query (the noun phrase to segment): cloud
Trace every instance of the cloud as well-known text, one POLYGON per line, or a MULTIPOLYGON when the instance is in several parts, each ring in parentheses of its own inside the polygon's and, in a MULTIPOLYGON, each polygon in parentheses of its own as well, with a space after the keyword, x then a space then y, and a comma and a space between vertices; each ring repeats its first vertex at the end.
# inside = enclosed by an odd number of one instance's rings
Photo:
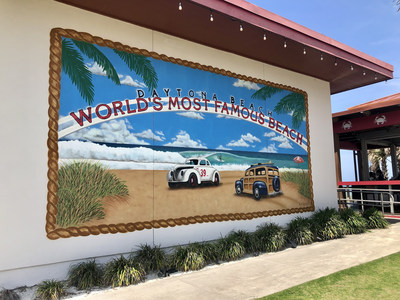
POLYGON ((286 141, 281 143, 278 147, 280 148, 289 149, 293 149, 293 148, 290 143, 289 140, 286 139, 286 141))
MULTIPOLYGON (((247 135, 241 135, 241 138, 238 140, 237 141, 233 140, 227 144, 227 146, 232 147, 248 147, 250 146, 249 143, 260 142, 262 141, 258 138, 249 133, 245 134, 247 135)), ((254 147, 254 145, 250 145, 253 147, 254 147)))
POLYGON ((147 129, 147 130, 142 131, 144 132, 134 134, 134 136, 141 138, 151 140, 158 141, 160 142, 165 140, 164 134, 160 135, 157 135, 153 133, 151 129, 147 129))
POLYGON ((90 72, 96 75, 103 76, 107 76, 105 71, 104 70, 101 66, 96 63, 98 62, 92 62, 94 63, 90 63, 86 64, 87 67, 90 72))
POLYGON ((266 137, 275 137, 276 136, 275 132, 265 132, 263 136, 266 137))
POLYGON ((247 135, 242 135, 241 138, 245 141, 251 143, 256 142, 260 142, 262 141, 258 138, 249 133, 245 134, 247 135))
POLYGON ((279 148, 292 149, 294 149, 293 148, 290 143, 288 139, 285 137, 281 135, 274 137, 270 140, 276 141, 280 143, 278 146, 279 148))
POLYGON ((280 142, 282 143, 288 140, 287 139, 287 138, 281 135, 279 135, 277 136, 272 138, 271 140, 274 141, 280 142))
MULTIPOLYGON (((132 78, 131 76, 118 74, 119 79, 121 84, 136 87, 142 88, 146 88, 147 87, 145 83, 139 81, 132 78)), ((103 76, 107 76, 106 72, 105 71, 101 66, 96 63, 98 62, 95 62, 91 63, 85 64, 90 72, 96 75, 103 76)))
POLYGON ((242 87, 246 88, 250 90, 259 90, 260 88, 257 84, 252 82, 246 81, 239 79, 232 85, 235 87, 242 87))
POLYGON ((120 82, 121 84, 130 86, 135 87, 146 88, 147 86, 142 82, 137 81, 139 80, 132 79, 132 77, 128 75, 124 76, 122 75, 121 77, 119 74, 120 80, 121 78, 120 82))
POLYGON ((177 137, 172 138, 172 142, 165 144, 165 146, 182 147, 201 148, 205 149, 207 148, 206 146, 202 144, 200 140, 196 141, 192 140, 189 134, 185 131, 181 130, 176 136, 177 137))
POLYGON ((161 131, 156 131, 155 133, 160 136, 164 137, 165 136, 163 132, 161 131))
POLYGON ((249 144, 244 141, 243 139, 238 139, 240 140, 236 141, 233 140, 227 144, 227 146, 232 147, 249 147, 249 144))
POLYGON ((233 150, 230 148, 224 147, 223 145, 220 145, 215 149, 220 150, 233 150))
POLYGON ((227 115, 223 115, 219 114, 218 113, 217 118, 232 119, 236 119, 237 117, 227 115))
POLYGON ((84 140, 97 142, 116 143, 124 143, 135 144, 148 145, 149 143, 145 141, 138 139, 134 134, 129 131, 128 127, 131 127, 129 122, 126 120, 111 120, 111 121, 100 124, 100 128, 86 128, 82 129, 70 134, 65 137, 70 140, 84 140))
POLYGON ((204 117, 202 113, 190 112, 180 112, 176 114, 178 115, 189 118, 193 119, 202 120, 204 119, 204 117))
POLYGON ((278 150, 275 145, 275 144, 276 143, 272 144, 267 147, 262 148, 259 152, 273 153, 277 153, 277 149, 278 150))

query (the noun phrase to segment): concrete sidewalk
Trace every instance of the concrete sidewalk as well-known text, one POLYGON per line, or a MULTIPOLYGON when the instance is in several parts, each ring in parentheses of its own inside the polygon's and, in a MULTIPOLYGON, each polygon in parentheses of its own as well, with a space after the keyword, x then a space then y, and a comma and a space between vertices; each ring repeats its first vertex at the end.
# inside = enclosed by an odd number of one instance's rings
POLYGON ((354 266, 386 256, 400 251, 400 222, 384 230, 374 230, 366 234, 347 236, 341 239, 317 243, 306 246, 300 246, 295 249, 287 249, 281 252, 266 254, 216 266, 208 267, 199 271, 181 274, 161 279, 151 280, 138 285, 92 293, 74 298, 95 300, 116 299, 122 300, 127 299, 238 299, 252 299, 268 295, 311 280, 354 266))

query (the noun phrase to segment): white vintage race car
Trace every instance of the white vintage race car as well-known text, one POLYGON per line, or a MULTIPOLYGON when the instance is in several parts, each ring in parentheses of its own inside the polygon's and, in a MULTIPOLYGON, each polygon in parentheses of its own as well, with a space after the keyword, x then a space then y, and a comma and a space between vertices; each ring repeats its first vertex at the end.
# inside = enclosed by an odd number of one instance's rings
POLYGON ((195 187, 200 184, 207 182, 212 183, 216 186, 220 184, 220 174, 211 164, 206 158, 190 158, 185 161, 185 164, 181 165, 176 165, 172 170, 168 172, 167 177, 168 184, 170 188, 173 188, 179 184, 186 184, 190 187, 195 187))

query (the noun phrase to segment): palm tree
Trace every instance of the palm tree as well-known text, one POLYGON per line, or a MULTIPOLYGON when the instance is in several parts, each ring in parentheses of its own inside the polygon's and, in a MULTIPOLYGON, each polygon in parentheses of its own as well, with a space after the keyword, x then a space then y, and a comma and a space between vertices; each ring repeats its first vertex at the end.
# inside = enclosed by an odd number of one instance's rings
POLYGON ((388 179, 387 161, 386 163, 387 158, 390 154, 390 149, 388 148, 380 148, 382 149, 369 150, 368 153, 368 159, 371 163, 371 170, 375 172, 380 168, 382 172, 384 177, 388 179))
MULTIPOLYGON (((282 98, 277 104, 274 109, 274 113, 275 112, 279 114, 288 113, 292 113, 292 126, 294 129, 298 129, 305 118, 306 117, 305 104, 304 96, 298 93, 291 92, 282 98)), ((268 86, 264 86, 256 92, 251 96, 254 99, 259 99, 266 100, 274 95, 284 91, 286 91, 278 88, 268 86)))
MULTIPOLYGON (((94 88, 92 80, 92 74, 84 62, 82 54, 95 61, 102 68, 108 78, 112 80, 115 84, 120 85, 118 74, 114 67, 107 57, 93 44, 72 39, 67 39, 63 38, 62 41, 62 58, 61 56, 62 69, 70 78, 72 82, 78 89, 83 99, 90 105, 94 102, 94 88)), ((144 82, 150 90, 157 88, 158 78, 156 72, 150 61, 147 57, 132 53, 128 53, 113 49, 113 50, 126 64, 130 70, 141 76, 144 82)))

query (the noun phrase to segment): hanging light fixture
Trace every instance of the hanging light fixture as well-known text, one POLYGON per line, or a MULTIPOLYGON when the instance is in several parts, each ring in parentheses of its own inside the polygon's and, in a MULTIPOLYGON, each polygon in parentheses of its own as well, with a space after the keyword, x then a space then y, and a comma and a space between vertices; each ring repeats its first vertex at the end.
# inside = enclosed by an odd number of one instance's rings
POLYGON ((320 60, 323 61, 324 57, 323 59, 323 55, 321 51, 320 60))
POLYGON ((354 68, 351 64, 350 69, 352 72, 354 69, 354 68))
POLYGON ((213 22, 214 21, 213 14, 213 13, 211 9, 210 17, 210 21, 213 22))
POLYGON ((264 30, 263 40, 265 41, 267 39, 266 32, 264 30))
POLYGON ((334 63, 335 67, 338 66, 337 57, 335 57, 335 62, 334 63))
POLYGON ((366 74, 366 71, 364 69, 363 71, 363 76, 367 75, 366 74))
POLYGON ((306 55, 307 54, 306 49, 307 48, 303 47, 303 54, 306 55))
POLYGON ((241 23, 240 21, 240 31, 243 31, 242 21, 241 23))
POLYGON ((287 41, 285 37, 284 44, 284 48, 287 48, 287 41))
POLYGON ((377 73, 375 73, 374 79, 377 80, 378 78, 377 73))
POLYGON ((180 0, 178 7, 178 8, 181 12, 182 8, 182 4, 180 0))

